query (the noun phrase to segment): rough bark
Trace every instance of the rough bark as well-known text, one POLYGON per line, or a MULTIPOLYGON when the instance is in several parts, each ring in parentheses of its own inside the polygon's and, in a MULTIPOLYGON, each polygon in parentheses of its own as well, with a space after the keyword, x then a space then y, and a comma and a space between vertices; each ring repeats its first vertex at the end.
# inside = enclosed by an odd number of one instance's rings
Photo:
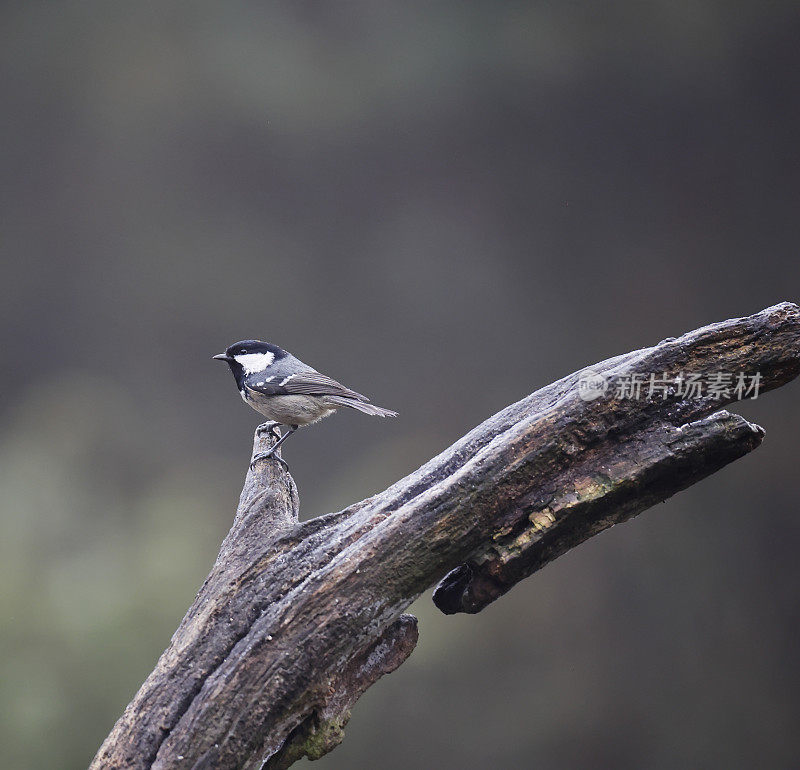
MULTIPOLYGON (((761 444, 763 429, 721 409, 737 395, 688 397, 674 387, 651 398, 600 398, 584 401, 577 392, 580 371, 546 387, 494 415, 422 467, 383 492, 333 514, 299 523, 296 485, 277 462, 262 462, 248 473, 234 522, 211 572, 161 658, 96 755, 91 768, 286 768, 302 756, 319 757, 340 743, 351 706, 372 683, 401 664, 415 647, 416 619, 401 612, 426 589, 441 580, 433 599, 443 612, 477 612, 521 580, 582 541, 693 484, 761 444)), ((785 384, 800 373, 800 309, 785 302, 750 317, 725 321, 592 366, 591 371, 610 380, 622 375, 739 373, 760 374, 760 394, 785 384)), ((264 451, 272 439, 255 437, 254 451, 264 451)))

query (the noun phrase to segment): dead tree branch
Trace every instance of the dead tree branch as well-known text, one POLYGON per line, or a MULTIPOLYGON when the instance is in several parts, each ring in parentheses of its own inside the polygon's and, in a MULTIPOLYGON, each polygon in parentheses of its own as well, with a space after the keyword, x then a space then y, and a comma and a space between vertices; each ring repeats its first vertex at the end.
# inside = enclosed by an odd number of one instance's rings
MULTIPOLYGON (((737 375, 760 376, 760 394, 785 384, 800 373, 800 308, 786 302, 749 317, 718 323, 594 365, 595 383, 638 375, 644 384, 641 398, 582 398, 577 387, 584 370, 551 384, 494 415, 422 467, 383 492, 336 513, 299 523, 295 482, 274 462, 261 463, 247 475, 235 519, 213 568, 165 652, 96 755, 92 768, 285 768, 304 755, 319 757, 340 743, 351 706, 382 675, 395 669, 413 650, 417 636, 415 618, 401 613, 419 594, 440 580, 433 600, 443 612, 477 612, 518 582, 582 541, 685 488, 759 446, 764 430, 720 408, 738 399, 734 387, 737 375), (729 391, 687 393, 676 384, 649 395, 649 376, 697 374, 709 381, 720 372, 734 375, 729 391)), ((264 451, 271 438, 256 438, 254 451, 264 451)))

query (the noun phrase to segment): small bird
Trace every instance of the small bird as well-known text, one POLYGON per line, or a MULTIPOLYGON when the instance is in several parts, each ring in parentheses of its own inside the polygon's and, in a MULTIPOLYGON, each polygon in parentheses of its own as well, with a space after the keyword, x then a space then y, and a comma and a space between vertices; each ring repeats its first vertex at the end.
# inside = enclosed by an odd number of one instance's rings
MULTIPOLYGON (((256 340, 243 340, 228 347, 224 353, 213 356, 213 359, 227 362, 234 376, 238 388, 245 403, 268 418, 269 422, 259 425, 257 432, 270 432, 277 440, 270 450, 257 454, 252 458, 251 469, 258 460, 272 457, 276 449, 301 426, 311 424, 331 414, 340 407, 349 407, 370 415, 383 417, 397 416, 396 412, 371 404, 367 397, 346 387, 302 362, 285 350, 273 344, 256 340), (290 429, 282 436, 274 430, 279 424, 290 429)), ((288 466, 280 457, 276 459, 288 470, 288 466)))

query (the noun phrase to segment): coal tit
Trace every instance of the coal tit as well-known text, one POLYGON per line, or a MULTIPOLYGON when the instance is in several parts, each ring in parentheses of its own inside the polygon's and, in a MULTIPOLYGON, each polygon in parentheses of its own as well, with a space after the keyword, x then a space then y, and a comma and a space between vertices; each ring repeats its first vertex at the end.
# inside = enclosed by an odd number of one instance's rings
MULTIPOLYGON (((270 421, 259 426, 258 431, 269 431, 277 440, 270 450, 255 455, 251 462, 251 468, 259 460, 271 457, 277 448, 300 426, 309 425, 331 414, 340 407, 349 407, 370 415, 383 417, 397 416, 396 412, 371 404, 367 397, 348 388, 331 378, 318 372, 278 346, 257 340, 244 340, 229 346, 224 353, 213 356, 214 359, 228 362, 243 400, 270 421), (288 426, 289 430, 282 436, 273 430, 279 425, 288 426)), ((276 458, 286 467, 284 460, 276 458)))

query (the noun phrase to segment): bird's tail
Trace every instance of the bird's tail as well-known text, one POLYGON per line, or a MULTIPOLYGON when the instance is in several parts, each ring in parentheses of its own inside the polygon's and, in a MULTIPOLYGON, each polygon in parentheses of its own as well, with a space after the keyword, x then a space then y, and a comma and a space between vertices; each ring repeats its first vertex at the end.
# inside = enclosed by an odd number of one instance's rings
POLYGON ((383 417, 389 417, 398 416, 397 412, 380 407, 367 402, 363 402, 355 399, 339 396, 327 396, 326 398, 329 402, 338 406, 344 406, 353 408, 369 415, 383 417))

